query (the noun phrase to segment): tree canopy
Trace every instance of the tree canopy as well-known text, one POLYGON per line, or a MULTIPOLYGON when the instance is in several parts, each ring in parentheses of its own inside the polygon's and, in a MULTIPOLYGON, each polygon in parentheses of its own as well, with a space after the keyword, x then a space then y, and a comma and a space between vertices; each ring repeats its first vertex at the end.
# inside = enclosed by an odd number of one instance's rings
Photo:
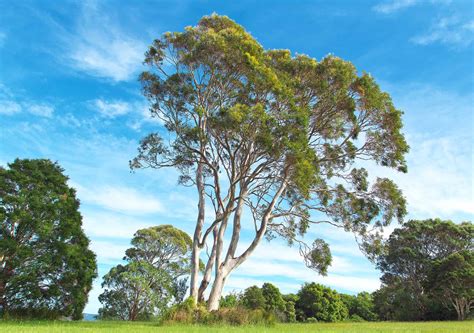
MULTIPOLYGON (((471 222, 456 224, 451 221, 443 221, 439 219, 429 219, 427 220, 412 220, 406 223, 403 227, 395 229, 384 246, 382 254, 377 258, 377 265, 383 274, 381 279, 385 286, 385 290, 382 294, 393 294, 392 297, 382 296, 386 299, 391 299, 396 302, 405 304, 404 309, 413 308, 407 314, 411 320, 428 319, 437 301, 454 307, 460 319, 465 317, 462 313, 467 314, 472 306, 472 275, 474 243, 474 228, 471 222)), ((390 304, 385 304, 386 309, 390 304)), ((395 314, 399 311, 395 309, 395 314)))
POLYGON ((106 290, 98 297, 103 306, 99 311, 101 318, 128 320, 145 320, 162 314, 171 302, 177 303, 182 301, 187 289, 186 281, 190 271, 190 255, 192 240, 185 232, 170 225, 161 225, 138 230, 131 241, 132 247, 126 250, 125 260, 127 264, 114 266, 104 277, 102 286, 106 290))
POLYGON ((30 160, 26 159, 17 159, 6 168, 0 167, 0 310, 4 313, 21 316, 46 317, 70 316, 75 319, 82 319, 82 312, 87 302, 87 297, 96 274, 96 256, 89 248, 89 241, 82 229, 82 217, 79 211, 79 201, 76 197, 76 191, 67 185, 68 177, 63 174, 64 170, 57 164, 45 159, 30 160))
POLYGON ((146 55, 145 62, 150 68, 140 76, 145 96, 149 99, 151 115, 161 119, 168 133, 153 132, 141 141, 137 157, 130 162, 132 169, 173 167, 180 171, 179 183, 196 187, 198 191, 198 212, 193 240, 191 284, 191 294, 196 300, 202 299, 214 268, 215 274, 208 302, 209 310, 217 309, 224 284, 229 274, 250 256, 264 237, 271 238, 279 236, 298 246, 308 267, 324 275, 331 260, 329 246, 321 238, 307 245, 301 238, 312 224, 329 223, 356 233, 365 249, 373 249, 382 235, 378 231, 393 220, 401 221, 406 213, 405 200, 396 185, 388 179, 378 178, 370 185, 367 170, 356 165, 358 160, 372 160, 379 164, 405 172, 408 147, 402 133, 402 112, 394 107, 388 94, 382 91, 368 73, 359 74, 352 64, 334 56, 327 56, 320 61, 305 55, 293 55, 287 50, 265 50, 244 28, 225 16, 212 15, 203 17, 196 26, 186 28, 184 32, 169 32, 153 42, 146 55), (243 213, 250 214, 255 233, 250 245, 240 254, 236 252, 240 237, 243 213), (207 245, 211 249, 202 280, 198 282, 200 251, 207 245), (210 223, 206 226, 206 206, 211 207, 210 223), (225 247, 224 236, 230 226, 230 240, 225 247))
POLYGON ((348 315, 348 310, 341 298, 341 296, 335 291, 329 288, 313 282, 314 283, 305 283, 299 291, 298 294, 298 299, 296 303, 296 314, 299 319, 303 321, 307 320, 310 318, 316 319, 318 321, 333 322, 344 320, 348 315))

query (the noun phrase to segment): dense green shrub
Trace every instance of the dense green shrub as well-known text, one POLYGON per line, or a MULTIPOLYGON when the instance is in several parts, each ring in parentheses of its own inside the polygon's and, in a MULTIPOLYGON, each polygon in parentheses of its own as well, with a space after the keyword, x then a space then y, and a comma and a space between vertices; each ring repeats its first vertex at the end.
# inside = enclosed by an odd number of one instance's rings
POLYGON ((235 307, 238 305, 239 301, 239 295, 234 293, 231 293, 221 298, 220 303, 220 308, 226 308, 235 307))
POLYGON ((330 322, 342 321, 348 317, 348 311, 339 294, 335 291, 327 287, 314 283, 305 283, 298 293, 298 299, 296 303, 297 319, 301 321, 306 321, 312 317, 319 321, 330 322))
POLYGON ((260 288, 256 286, 251 286, 245 290, 243 295, 242 296, 241 301, 242 305, 248 309, 265 309, 265 299, 262 292, 261 288, 260 288))
POLYGON ((372 295, 366 292, 361 292, 355 296, 353 295, 341 294, 341 299, 346 306, 348 310, 350 317, 355 316, 363 320, 368 321, 374 321, 378 319, 377 315, 374 311, 374 304, 372 295))

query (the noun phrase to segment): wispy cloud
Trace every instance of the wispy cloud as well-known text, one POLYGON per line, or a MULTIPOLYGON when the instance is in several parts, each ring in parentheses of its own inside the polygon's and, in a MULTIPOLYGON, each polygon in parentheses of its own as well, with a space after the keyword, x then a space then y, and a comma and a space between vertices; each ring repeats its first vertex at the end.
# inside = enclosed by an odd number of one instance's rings
POLYGON ((76 188, 81 199, 89 204, 101 207, 111 211, 125 213, 135 215, 141 215, 162 212, 164 209, 163 204, 152 195, 140 192, 134 188, 119 186, 112 186, 94 187, 94 189, 89 189, 76 184, 72 185, 76 188))
POLYGON ((13 100, 0 100, 0 114, 11 116, 12 115, 18 114, 24 111, 37 116, 49 118, 53 115, 54 111, 54 107, 48 104, 41 103, 35 104, 37 103, 20 103, 13 100))
POLYGON ((373 7, 373 10, 380 13, 386 14, 390 14, 406 8, 411 7, 415 5, 420 1, 418 0, 390 0, 392 1, 387 1, 380 3, 373 7))
POLYGON ((105 11, 100 9, 98 5, 93 2, 86 2, 82 8, 82 12, 77 24, 76 31, 65 39, 69 51, 67 55, 67 60, 72 67, 93 76, 110 79, 114 81, 124 81, 134 78, 140 68, 146 48, 146 44, 141 40, 130 35, 120 27, 119 23, 114 21, 105 11))
POLYGON ((423 4, 440 5, 445 5, 449 4, 453 0, 385 0, 374 6, 371 8, 375 11, 382 14, 390 14, 395 13, 408 8, 423 4))
POLYGON ((7 115, 11 115, 19 113, 22 111, 22 108, 20 104, 10 100, 4 100, 0 101, 0 114, 7 115))
POLYGON ((474 20, 464 20, 456 16, 445 17, 438 20, 424 33, 414 37, 410 40, 414 43, 421 45, 427 45, 437 43, 455 46, 460 46, 465 47, 471 45, 474 39, 474 20))
POLYGON ((97 110, 102 116, 110 118, 114 118, 118 116, 124 115, 130 112, 131 108, 130 104, 124 101, 115 100, 113 101, 109 101, 101 99, 97 99, 91 102, 91 107, 97 110))
POLYGON ((54 109, 51 105, 43 104, 30 104, 26 106, 28 107, 27 108, 30 113, 38 116, 50 118, 53 114, 54 113, 54 109))

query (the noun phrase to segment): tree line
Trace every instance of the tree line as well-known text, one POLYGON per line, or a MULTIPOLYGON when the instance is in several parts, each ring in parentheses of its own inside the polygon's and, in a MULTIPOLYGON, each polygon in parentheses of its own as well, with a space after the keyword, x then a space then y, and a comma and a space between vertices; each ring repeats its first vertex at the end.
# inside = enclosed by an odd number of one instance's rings
MULTIPOLYGON (((263 322, 279 321, 288 322, 383 320, 443 320, 468 318, 474 302, 474 228, 471 222, 455 223, 438 219, 408 221, 395 230, 380 248, 380 252, 373 260, 382 273, 382 287, 373 293, 362 292, 356 295, 342 294, 314 282, 305 283, 296 294, 282 294, 277 286, 269 283, 250 287, 240 293, 231 293, 219 299, 219 310, 209 311, 205 301, 200 300, 196 306, 193 296, 186 298, 191 267, 192 237, 171 225, 161 225, 138 230, 131 239, 131 247, 124 252, 124 263, 113 267, 103 278, 102 286, 104 290, 99 299, 102 304, 99 314, 100 319, 129 320, 159 320, 193 322, 225 321, 230 323, 263 322)), ((67 185, 67 179, 59 165, 48 160, 17 160, 7 168, 0 168, 0 217, 1 221, 0 254, 0 310, 3 317, 62 318, 81 319, 93 279, 97 276, 95 255, 89 248, 89 241, 82 230, 82 219, 74 189, 67 185)), ((200 271, 205 273, 205 264, 200 262, 200 271)))

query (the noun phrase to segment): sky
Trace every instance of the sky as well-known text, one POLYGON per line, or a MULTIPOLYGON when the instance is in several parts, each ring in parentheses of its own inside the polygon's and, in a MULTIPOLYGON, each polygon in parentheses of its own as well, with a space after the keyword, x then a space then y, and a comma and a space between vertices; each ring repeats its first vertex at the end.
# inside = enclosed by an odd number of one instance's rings
MULTIPOLYGON (((330 53, 352 62, 360 72, 369 72, 392 97, 397 108, 403 110, 404 132, 411 148, 407 158, 409 173, 403 174, 374 167, 371 171, 375 174, 392 178, 401 188, 408 202, 408 219, 442 218, 459 222, 472 219, 474 212, 473 156, 474 128, 473 108, 474 102, 474 6, 472 1, 413 0, 334 1, 53 1, 0 0, 0 165, 5 166, 16 158, 48 158, 59 163, 77 191, 83 217, 83 227, 97 256, 99 277, 95 280, 85 312, 96 314, 100 304, 97 298, 101 291, 101 277, 122 260, 134 232, 141 228, 161 224, 172 224, 192 234, 197 210, 196 190, 177 186, 177 172, 171 169, 130 171, 127 162, 135 156, 139 140, 149 133, 160 129, 161 123, 149 116, 147 102, 142 96, 137 78, 143 67, 144 53, 153 40, 166 31, 182 31, 185 26, 195 25, 202 16, 216 13, 228 16, 243 26, 267 49, 286 49, 320 59, 330 53)), ((331 245, 333 264, 325 278, 305 267, 296 248, 288 248, 282 241, 263 242, 251 258, 230 276, 225 291, 239 291, 251 285, 272 282, 284 292, 296 292, 303 282, 319 282, 345 293, 377 290, 380 274, 360 252, 352 234, 328 227, 311 228, 309 237, 322 237, 331 245)), ((249 242, 251 234, 244 229, 243 243, 249 242)))

